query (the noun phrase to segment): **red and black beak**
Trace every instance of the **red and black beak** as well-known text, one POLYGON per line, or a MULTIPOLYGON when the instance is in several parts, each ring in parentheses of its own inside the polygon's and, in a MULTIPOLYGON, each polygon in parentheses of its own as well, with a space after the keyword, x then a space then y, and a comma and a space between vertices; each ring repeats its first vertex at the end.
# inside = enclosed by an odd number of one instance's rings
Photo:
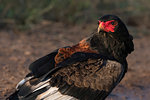
POLYGON ((115 32, 115 28, 118 24, 118 22, 114 20, 109 20, 111 21, 101 22, 103 21, 98 21, 98 33, 103 30, 103 31, 107 32, 111 32, 111 33, 115 32))
POLYGON ((102 30, 104 30, 105 29, 104 22, 99 21, 98 29, 98 33, 102 30))

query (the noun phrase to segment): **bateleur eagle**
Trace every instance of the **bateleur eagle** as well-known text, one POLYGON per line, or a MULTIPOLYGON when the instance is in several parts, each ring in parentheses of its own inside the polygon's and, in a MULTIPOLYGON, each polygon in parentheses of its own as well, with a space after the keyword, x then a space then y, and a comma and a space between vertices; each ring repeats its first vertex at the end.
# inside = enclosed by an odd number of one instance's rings
POLYGON ((98 18, 98 26, 97 30, 93 32, 90 36, 84 39, 77 44, 72 46, 69 46, 58 49, 47 55, 39 59, 32 63, 29 67, 30 73, 26 75, 26 77, 21 81, 20 81, 16 87, 16 91, 6 99, 13 100, 70 100, 104 100, 111 92, 114 88, 122 79, 127 71, 127 63, 126 59, 127 55, 131 53, 134 49, 133 41, 133 37, 129 34, 127 29, 124 23, 117 16, 113 15, 106 15, 98 18))

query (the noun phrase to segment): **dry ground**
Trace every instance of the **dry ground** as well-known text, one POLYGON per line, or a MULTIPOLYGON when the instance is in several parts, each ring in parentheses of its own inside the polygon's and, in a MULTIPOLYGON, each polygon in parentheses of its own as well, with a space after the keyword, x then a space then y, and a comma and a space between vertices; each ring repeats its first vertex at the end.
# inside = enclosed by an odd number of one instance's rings
MULTIPOLYGON (((70 27, 62 24, 63 23, 48 23, 44 22, 39 25, 38 25, 33 29, 27 32, 18 32, 8 29, 9 30, 4 30, 0 32, 0 77, 1 75, 0 82, 0 100, 3 99, 2 100, 6 97, 12 92, 15 87, 16 84, 28 73, 28 68, 29 64, 40 57, 41 57, 49 53, 57 48, 58 48, 76 43, 84 37, 88 36, 92 31, 91 29, 94 29, 95 26, 87 25, 70 27)), ((124 78, 121 82, 114 90, 111 95, 106 99, 109 100, 149 100, 150 94, 150 52, 149 54, 150 48, 150 36, 144 37, 145 36, 137 38, 134 39, 135 49, 134 53, 130 54, 127 59, 129 64, 129 68, 128 72, 124 78)))

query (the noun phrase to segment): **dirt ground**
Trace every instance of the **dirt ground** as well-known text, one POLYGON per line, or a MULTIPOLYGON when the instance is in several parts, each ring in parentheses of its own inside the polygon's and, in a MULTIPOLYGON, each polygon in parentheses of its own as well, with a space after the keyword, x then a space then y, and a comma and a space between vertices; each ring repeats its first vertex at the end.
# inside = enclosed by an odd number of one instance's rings
MULTIPOLYGON (((13 90, 18 82, 29 72, 28 69, 29 64, 40 57, 41 57, 49 53, 57 48, 59 48, 67 45, 71 45, 76 43, 84 37, 88 36, 93 30, 95 26, 90 25, 74 26, 69 27, 71 26, 64 25, 61 23, 44 22, 42 23, 31 30, 27 32, 16 32, 18 31, 7 29, 9 30, 4 30, 0 31, 0 77, 1 75, 0 82, 0 100, 2 100, 6 98, 13 90)), ((143 36, 134 39, 135 49, 135 50, 132 54, 127 57, 129 68, 129 69, 123 80, 121 82, 113 91, 109 97, 105 100, 149 100, 150 94, 150 40, 150 36, 143 36)))

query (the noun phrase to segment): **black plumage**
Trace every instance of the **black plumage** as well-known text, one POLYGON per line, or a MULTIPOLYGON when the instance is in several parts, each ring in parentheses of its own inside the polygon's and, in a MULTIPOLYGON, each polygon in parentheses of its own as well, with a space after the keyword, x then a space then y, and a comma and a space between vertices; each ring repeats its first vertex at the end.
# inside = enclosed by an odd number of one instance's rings
POLYGON ((84 100, 104 100, 110 93, 113 89, 121 80, 124 76, 127 69, 127 65, 126 56, 134 50, 134 46, 132 41, 133 39, 131 35, 130 36, 126 27, 122 21, 116 16, 112 15, 106 15, 99 18, 98 31, 94 32, 91 36, 83 40, 76 45, 68 47, 61 48, 41 58, 34 62, 29 66, 30 72, 17 86, 16 92, 7 98, 13 100, 31 100, 35 99, 54 100, 52 99, 59 100, 77 100, 75 99, 84 100))

